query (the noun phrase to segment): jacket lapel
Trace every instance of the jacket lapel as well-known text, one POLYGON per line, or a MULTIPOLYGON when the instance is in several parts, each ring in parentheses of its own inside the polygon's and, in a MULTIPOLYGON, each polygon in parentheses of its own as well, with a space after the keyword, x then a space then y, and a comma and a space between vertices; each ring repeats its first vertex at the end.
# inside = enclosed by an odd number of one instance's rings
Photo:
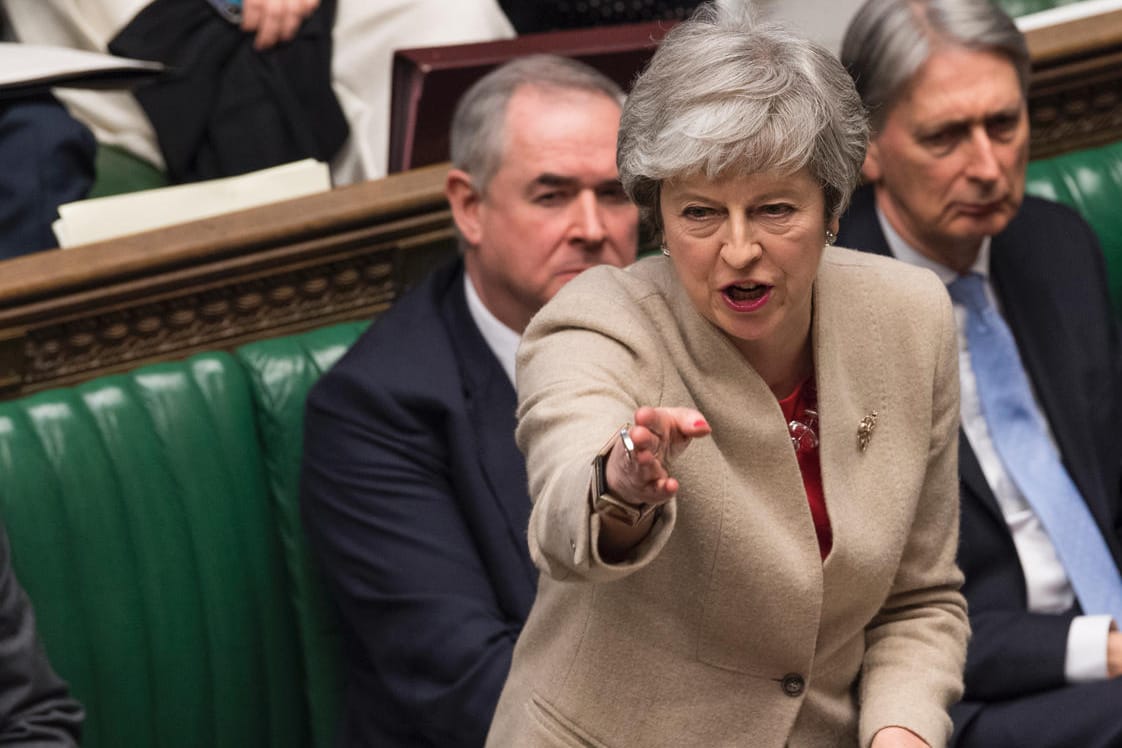
POLYGON ((874 193, 871 186, 865 186, 855 192, 849 208, 841 220, 837 244, 840 246, 886 256, 892 256, 876 215, 874 193))
MULTIPOLYGON (((1084 419, 1088 404, 1073 383, 1085 381, 1086 377, 1079 367, 1083 356, 1069 350, 1070 341, 1078 338, 1077 331, 1067 329, 1072 316, 1064 313, 1047 273, 1024 259, 1032 255, 1023 250, 1032 239, 1018 222, 994 238, 992 243, 991 269, 994 285, 1005 317, 1016 340, 1021 359, 1059 448, 1064 463, 1101 527, 1109 527, 1108 507, 1097 489, 1100 484, 1096 479, 1093 457, 1096 453, 1084 419)), ((1068 299, 1065 303, 1078 303, 1078 299, 1068 299)))
POLYGON ((820 460, 824 493, 835 541, 827 566, 837 563, 837 554, 849 552, 846 539, 859 536, 863 529, 855 523, 864 521, 865 514, 858 508, 866 505, 868 499, 882 494, 884 490, 882 471, 872 469, 880 462, 875 453, 891 444, 892 434, 886 432, 888 421, 896 416, 887 410, 885 396, 887 389, 881 369, 888 354, 876 323, 878 312, 870 301, 872 294, 853 288, 851 281, 840 281, 828 260, 820 267, 814 290, 814 316, 812 335, 820 417, 820 460), (858 448, 858 429, 864 418, 872 418, 875 410, 877 421, 868 448, 870 457, 858 448))
MULTIPOLYGON (((463 393, 468 419, 475 433, 480 466, 491 496, 478 498, 492 500, 506 522, 515 547, 524 548, 531 506, 524 459, 517 447, 513 436, 516 423, 516 392, 507 375, 475 324, 468 309, 463 284, 463 273, 461 269, 450 286, 440 313, 448 329, 462 374, 463 393)), ((526 571, 532 583, 536 578, 527 560, 526 571)))

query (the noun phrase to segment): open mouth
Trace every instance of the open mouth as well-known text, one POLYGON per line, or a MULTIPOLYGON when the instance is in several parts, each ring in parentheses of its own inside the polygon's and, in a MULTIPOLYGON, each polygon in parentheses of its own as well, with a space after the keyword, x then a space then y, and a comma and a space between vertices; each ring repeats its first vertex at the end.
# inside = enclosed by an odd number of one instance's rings
POLYGON ((725 288, 725 293, 733 302, 749 302, 758 300, 764 296, 771 287, 763 284, 750 284, 748 285, 732 285, 725 288))
POLYGON ((738 311, 752 311, 766 303, 772 289, 772 285, 747 283, 726 286, 723 290, 724 297, 729 306, 738 311))

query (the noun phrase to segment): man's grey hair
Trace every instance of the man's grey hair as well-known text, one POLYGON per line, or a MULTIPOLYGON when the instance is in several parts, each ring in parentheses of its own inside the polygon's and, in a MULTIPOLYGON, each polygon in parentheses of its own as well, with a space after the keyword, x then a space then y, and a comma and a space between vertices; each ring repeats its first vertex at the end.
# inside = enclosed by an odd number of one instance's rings
POLYGON ((620 125, 618 163, 622 185, 650 225, 661 230, 658 201, 662 181, 700 174, 712 179, 739 173, 775 172, 792 174, 806 167, 823 188, 828 217, 842 214, 856 185, 869 138, 863 107, 849 75, 828 50, 772 24, 755 25, 748 3, 728 3, 721 6, 703 5, 690 19, 670 30, 625 102, 620 125))
POLYGON ((868 111, 874 132, 880 130, 889 111, 908 82, 938 47, 949 45, 973 50, 994 52, 1007 58, 1016 70, 1023 95, 1027 95, 1031 61, 1024 37, 1011 18, 999 7, 988 0, 867 0, 852 19, 842 42, 841 60, 854 79, 858 91, 868 111))
POLYGON ((539 54, 514 59, 490 72, 470 87, 457 104, 451 127, 451 159, 454 166, 470 174, 475 188, 481 195, 501 165, 505 144, 504 122, 509 101, 519 88, 526 86, 538 89, 569 90, 603 95, 622 105, 624 93, 616 83, 595 69, 576 60, 554 55, 539 54))

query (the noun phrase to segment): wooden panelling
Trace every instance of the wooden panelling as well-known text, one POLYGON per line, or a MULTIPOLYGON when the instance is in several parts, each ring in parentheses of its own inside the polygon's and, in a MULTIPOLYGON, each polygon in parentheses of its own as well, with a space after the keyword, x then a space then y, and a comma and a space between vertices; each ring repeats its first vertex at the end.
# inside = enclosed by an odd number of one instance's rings
POLYGON ((325 193, 71 249, 45 252, 4 262, 0 280, 0 397, 10 397, 207 349, 232 347, 251 340, 304 330, 335 321, 370 318, 386 308, 406 288, 436 264, 456 253, 456 242, 442 188, 445 166, 440 165, 325 193))
POLYGON ((1025 33, 1034 62, 1029 104, 1032 130, 1031 158, 1044 158, 1066 152, 1122 140, 1122 10, 1114 10, 1025 33))

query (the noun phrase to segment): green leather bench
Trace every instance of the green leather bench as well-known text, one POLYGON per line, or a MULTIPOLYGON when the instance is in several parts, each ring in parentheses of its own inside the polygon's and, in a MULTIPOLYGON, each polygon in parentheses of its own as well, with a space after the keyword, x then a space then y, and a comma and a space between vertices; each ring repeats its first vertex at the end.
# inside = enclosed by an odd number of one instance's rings
POLYGON ((35 605, 40 632, 53 664, 88 710, 84 744, 91 747, 152 746, 180 747, 330 746, 341 696, 340 656, 331 609, 308 558, 299 520, 297 484, 304 399, 310 386, 353 342, 365 325, 351 323, 247 346, 234 353, 206 353, 181 362, 158 364, 0 404, 0 512, 10 532, 15 570, 35 605))
POLYGON ((95 158, 95 181, 86 197, 96 198, 169 186, 170 182, 166 174, 153 165, 138 157, 121 147, 99 143, 95 158))

